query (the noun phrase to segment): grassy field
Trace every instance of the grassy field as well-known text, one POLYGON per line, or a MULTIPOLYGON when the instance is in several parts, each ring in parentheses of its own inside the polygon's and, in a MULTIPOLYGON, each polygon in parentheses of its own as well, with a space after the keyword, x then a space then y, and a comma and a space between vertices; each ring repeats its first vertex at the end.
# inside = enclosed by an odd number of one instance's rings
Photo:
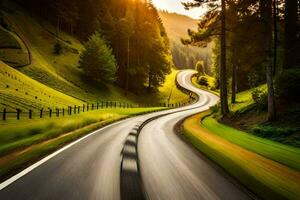
POLYGON ((133 108, 129 109, 108 109, 75 115, 71 117, 60 118, 48 120, 24 120, 13 123, 13 122, 0 126, 0 179, 2 180, 16 171, 25 167, 29 164, 41 158, 41 157, 50 153, 64 145, 108 124, 125 118, 150 112, 161 110, 166 108, 133 108))
POLYGON ((202 124, 199 123, 207 113, 202 113, 187 119, 184 123, 184 134, 191 143, 208 157, 222 167, 230 174, 255 193, 261 197, 268 199, 300 199, 300 186, 299 182, 300 178, 299 166, 300 156, 300 150, 253 136, 235 130, 229 127, 217 123, 211 118, 206 118, 202 124))

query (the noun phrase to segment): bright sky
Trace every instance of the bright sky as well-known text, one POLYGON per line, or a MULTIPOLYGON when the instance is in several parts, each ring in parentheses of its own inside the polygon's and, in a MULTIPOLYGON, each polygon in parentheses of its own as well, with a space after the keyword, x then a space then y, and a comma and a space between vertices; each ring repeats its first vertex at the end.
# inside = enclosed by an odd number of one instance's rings
POLYGON ((204 13, 204 9, 202 8, 196 8, 189 10, 185 10, 181 2, 186 2, 190 0, 152 0, 154 4, 157 8, 162 10, 166 10, 170 12, 174 12, 189 16, 196 19, 200 19, 198 18, 204 13))

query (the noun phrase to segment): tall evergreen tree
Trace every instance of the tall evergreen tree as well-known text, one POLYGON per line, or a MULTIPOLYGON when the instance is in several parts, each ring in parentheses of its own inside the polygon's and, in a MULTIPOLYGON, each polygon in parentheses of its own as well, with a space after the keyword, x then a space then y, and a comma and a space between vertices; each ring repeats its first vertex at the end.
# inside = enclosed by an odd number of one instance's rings
POLYGON ((114 81, 115 81, 117 68, 116 62, 114 57, 112 54, 112 50, 108 47, 107 46, 104 40, 100 35, 99 33, 94 33, 89 39, 86 43, 85 45, 85 49, 82 53, 80 57, 80 63, 79 61, 80 66, 84 71, 86 76, 93 80, 98 81, 104 83, 110 83, 114 81))

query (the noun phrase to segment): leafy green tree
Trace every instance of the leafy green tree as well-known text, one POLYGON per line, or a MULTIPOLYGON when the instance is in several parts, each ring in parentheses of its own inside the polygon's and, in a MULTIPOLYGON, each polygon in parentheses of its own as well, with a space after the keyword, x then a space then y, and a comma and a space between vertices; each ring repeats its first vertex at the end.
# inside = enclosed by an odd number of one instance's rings
POLYGON ((80 57, 80 66, 84 71, 86 76, 92 79, 93 80, 106 83, 110 83, 114 81, 115 81, 116 77, 117 66, 116 61, 112 53, 112 50, 106 45, 105 40, 101 37, 99 33, 95 32, 97 33, 93 34, 85 44, 85 49, 82 53, 80 57))

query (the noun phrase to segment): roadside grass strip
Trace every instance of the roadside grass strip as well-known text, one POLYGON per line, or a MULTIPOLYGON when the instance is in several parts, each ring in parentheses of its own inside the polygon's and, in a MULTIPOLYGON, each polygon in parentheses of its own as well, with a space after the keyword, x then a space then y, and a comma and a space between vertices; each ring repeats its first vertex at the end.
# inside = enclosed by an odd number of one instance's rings
POLYGON ((228 126, 222 124, 217 122, 217 120, 210 116, 203 119, 202 123, 202 127, 203 127, 217 135, 229 141, 230 142, 248 150, 256 153, 262 156, 297 170, 300 171, 300 149, 290 146, 286 145, 276 142, 243 132, 228 126))
POLYGON ((260 197, 268 199, 300 199, 300 172, 280 163, 287 163, 295 168, 299 168, 299 150, 282 145, 269 141, 263 141, 263 139, 252 138, 250 135, 246 135, 239 132, 232 131, 235 129, 225 128, 211 122, 209 118, 204 120, 204 126, 200 123, 203 117, 207 115, 207 113, 202 113, 186 119, 183 126, 185 137, 199 150, 212 160, 222 167, 226 171, 241 182, 244 185, 260 197), (274 161, 275 159, 279 162, 274 161))
POLYGON ((77 139, 92 132, 93 131, 119 120, 134 116, 166 109, 164 108, 136 108, 132 109, 110 109, 82 114, 61 119, 53 119, 48 121, 42 120, 31 121, 25 120, 15 124, 1 125, 0 130, 0 181, 4 180, 10 176, 32 164, 48 154, 77 139))

